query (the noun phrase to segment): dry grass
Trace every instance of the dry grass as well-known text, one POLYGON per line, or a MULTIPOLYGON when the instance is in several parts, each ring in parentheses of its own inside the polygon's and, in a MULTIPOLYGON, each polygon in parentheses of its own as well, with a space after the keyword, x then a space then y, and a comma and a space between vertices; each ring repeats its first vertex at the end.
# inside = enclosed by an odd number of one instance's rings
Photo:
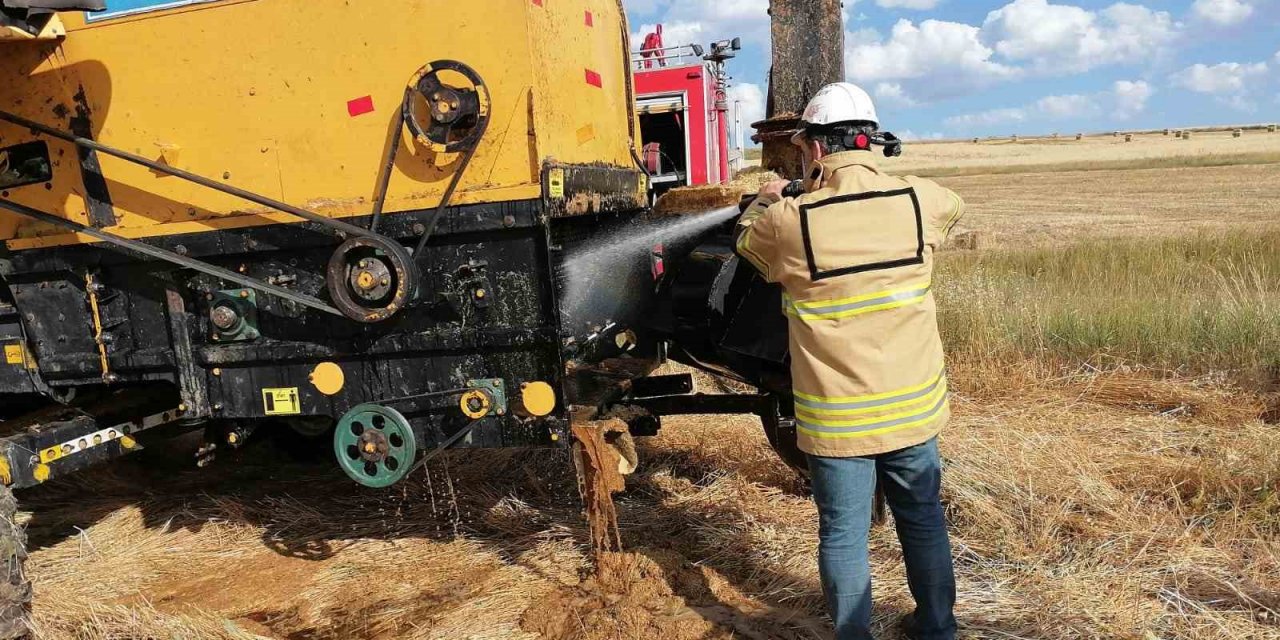
MULTIPOLYGON (((589 639, 659 637, 825 637, 814 553, 817 515, 749 418, 673 419, 662 436, 643 445, 646 465, 619 502, 625 540, 639 575, 625 578, 627 596, 581 580, 589 561, 566 458, 558 454, 461 453, 451 459, 452 501, 442 465, 388 493, 356 489, 324 465, 279 464, 274 451, 250 451, 242 464, 169 477, 164 491, 151 490, 158 476, 139 461, 30 494, 37 619, 46 638, 533 638, 521 620, 549 605, 575 607, 574 624, 555 637, 589 639), (644 635, 651 628, 704 630, 705 634, 644 635)), ((953 528, 960 583, 959 615, 968 638, 1279 638, 1280 582, 1280 434, 1236 406, 1257 407, 1257 398, 1187 382, 1161 382, 1115 375, 1046 380, 1028 369, 955 365, 957 419, 944 436, 947 509, 953 528), (1169 403, 1195 410, 1169 411, 1169 403)), ((873 532, 878 625, 886 639, 909 602, 891 528, 873 532)))
POLYGON ((966 217, 959 226, 963 230, 980 230, 990 241, 988 246, 1010 248, 1061 246, 1086 238, 1121 236, 1142 238, 1179 236, 1201 231, 1248 230, 1274 225, 1280 212, 1280 164, 1231 167, 1198 167, 1160 170, 1104 171, 991 175, 945 178, 939 182, 958 192, 968 204, 966 217))

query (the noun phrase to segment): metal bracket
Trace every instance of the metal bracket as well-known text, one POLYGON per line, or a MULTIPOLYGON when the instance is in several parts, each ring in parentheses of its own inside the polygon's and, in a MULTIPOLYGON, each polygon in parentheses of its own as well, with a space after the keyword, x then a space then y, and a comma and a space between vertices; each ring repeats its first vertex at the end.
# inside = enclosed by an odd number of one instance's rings
POLYGON ((220 290, 209 295, 210 316, 212 329, 210 338, 215 341, 228 342, 239 342, 255 340, 261 336, 258 325, 258 308, 255 291, 249 289, 220 290), (226 326, 220 326, 219 318, 223 318, 226 326))

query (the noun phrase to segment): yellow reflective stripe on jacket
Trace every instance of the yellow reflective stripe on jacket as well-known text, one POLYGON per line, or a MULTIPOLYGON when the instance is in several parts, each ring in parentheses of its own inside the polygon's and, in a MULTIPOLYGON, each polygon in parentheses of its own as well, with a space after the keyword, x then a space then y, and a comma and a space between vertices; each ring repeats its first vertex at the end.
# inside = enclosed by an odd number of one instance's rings
POLYGON ((756 267, 759 272, 767 277, 769 273, 767 263, 757 254, 750 247, 750 238, 753 231, 749 225, 740 235, 737 241, 736 246, 738 254, 744 257, 756 267))
POLYGON ((843 417, 882 413, 892 410, 910 411, 921 405, 929 405, 935 403, 938 397, 946 394, 948 388, 945 378, 940 378, 932 385, 921 390, 901 396, 857 403, 821 403, 798 399, 794 402, 797 417, 803 417, 817 424, 832 426, 846 422, 843 417))
POLYGON ((953 192, 949 192, 949 197, 951 200, 953 208, 951 214, 943 228, 942 232, 944 237, 949 235, 955 224, 958 223, 963 206, 963 203, 957 194, 953 192))
POLYGON ((787 313, 807 322, 824 319, 835 319, 855 316, 876 311, 891 309, 921 302, 926 298, 931 286, 930 283, 905 288, 840 299, 797 302, 784 295, 784 308, 787 313))
POLYGON ((944 393, 938 397, 936 402, 927 408, 900 412, 896 414, 863 419, 836 426, 819 424, 813 421, 797 417, 797 430, 801 433, 817 439, 843 439, 873 436, 923 425, 934 420, 948 409, 948 396, 944 393))
POLYGON ((869 394, 858 396, 844 396, 832 397, 809 394, 797 390, 793 392, 797 403, 816 408, 852 408, 844 405, 855 405, 880 401, 886 401, 890 402, 917 397, 922 392, 926 393, 938 384, 944 376, 945 368, 940 366, 937 373, 924 382, 904 388, 873 394, 869 394), (840 405, 824 407, 823 404, 840 405))

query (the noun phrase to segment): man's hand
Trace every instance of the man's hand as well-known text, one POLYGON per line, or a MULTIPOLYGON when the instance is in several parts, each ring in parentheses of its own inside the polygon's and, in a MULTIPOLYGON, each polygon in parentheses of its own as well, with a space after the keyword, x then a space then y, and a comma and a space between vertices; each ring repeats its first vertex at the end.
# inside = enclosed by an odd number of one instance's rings
POLYGON ((779 179, 767 183, 760 189, 759 194, 761 196, 768 194, 781 198, 783 197, 783 190, 790 185, 791 181, 783 179, 779 179))

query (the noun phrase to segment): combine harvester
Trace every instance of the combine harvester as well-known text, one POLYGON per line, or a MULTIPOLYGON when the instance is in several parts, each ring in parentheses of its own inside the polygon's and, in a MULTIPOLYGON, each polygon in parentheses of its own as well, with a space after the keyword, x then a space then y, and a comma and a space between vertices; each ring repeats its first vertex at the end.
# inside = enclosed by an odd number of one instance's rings
MULTIPOLYGON (((665 414, 756 413, 783 457, 797 464, 780 297, 733 256, 729 221, 682 247, 668 246, 588 284, 595 297, 586 312, 562 313, 563 263, 582 244, 633 232, 648 214, 650 185, 642 153, 625 14, 617 0, 422 0, 6 0, 0 0, 0 555, 0 637, 21 635, 29 589, 13 490, 34 487, 189 431, 204 432, 193 461, 202 467, 260 430, 291 429, 298 438, 331 437, 336 462, 356 483, 387 488, 449 447, 565 447, 582 438, 578 459, 586 469, 635 468, 628 433, 610 415, 625 416, 632 435, 655 435, 665 414), (667 356, 757 385, 760 395, 693 395, 690 376, 645 377, 667 356)), ((723 118, 711 135, 723 142, 723 118)), ((720 160, 708 179, 725 176, 720 160)))

